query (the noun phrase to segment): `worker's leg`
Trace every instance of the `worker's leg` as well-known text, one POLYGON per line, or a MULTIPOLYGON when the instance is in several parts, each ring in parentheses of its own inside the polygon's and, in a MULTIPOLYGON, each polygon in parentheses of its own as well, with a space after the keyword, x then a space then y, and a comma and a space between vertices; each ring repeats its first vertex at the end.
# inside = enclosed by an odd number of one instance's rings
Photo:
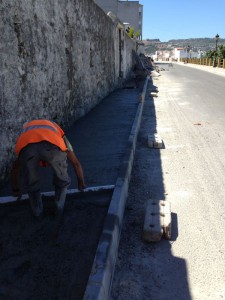
POLYGON ((67 191, 67 187, 59 187, 55 186, 55 204, 58 211, 63 212, 66 198, 67 191))
POLYGON ((28 192, 29 196, 29 198, 31 206, 34 216, 39 217, 40 217, 43 211, 43 205, 41 196, 40 191, 41 190, 34 192, 28 192))
POLYGON ((55 187, 55 202, 56 206, 59 211, 63 211, 66 198, 67 188, 70 184, 70 179, 68 175, 67 168, 67 159, 66 152, 58 151, 57 152, 56 156, 55 154, 55 159, 52 165, 52 166, 54 170, 54 178, 53 182, 55 187))
POLYGON ((34 215, 37 217, 41 215, 43 210, 43 206, 40 191, 40 179, 38 173, 39 157, 37 144, 30 144, 24 148, 21 152, 19 156, 19 159, 22 166, 22 169, 24 173, 28 192, 29 196, 30 204, 34 215))
POLYGON ((66 152, 61 151, 58 147, 47 142, 46 141, 44 148, 42 152, 42 157, 50 164, 53 169, 54 173, 54 178, 53 183, 55 186, 55 202, 57 210, 61 211, 62 212, 63 211, 66 198, 67 188, 68 187, 70 183, 70 179, 68 175, 67 168, 67 157, 66 152))

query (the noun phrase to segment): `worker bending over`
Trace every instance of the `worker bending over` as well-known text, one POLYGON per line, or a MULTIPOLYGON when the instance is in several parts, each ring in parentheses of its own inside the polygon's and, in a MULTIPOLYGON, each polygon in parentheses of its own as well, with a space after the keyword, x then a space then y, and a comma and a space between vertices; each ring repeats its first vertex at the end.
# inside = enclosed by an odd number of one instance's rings
POLYGON ((38 217, 42 215, 43 207, 40 190, 40 179, 38 173, 38 169, 39 165, 44 166, 49 165, 52 167, 54 174, 53 183, 55 187, 55 203, 57 212, 62 213, 63 211, 66 197, 67 189, 70 183, 70 179, 67 170, 67 158, 72 164, 76 174, 78 182, 78 189, 83 190, 85 187, 83 172, 81 165, 75 154, 71 145, 65 136, 63 130, 54 122, 47 120, 34 120, 24 124, 22 131, 16 142, 15 152, 19 156, 13 165, 12 172, 12 187, 14 196, 19 196, 21 195, 19 187, 19 171, 21 167, 24 173, 31 206, 34 215, 38 217))

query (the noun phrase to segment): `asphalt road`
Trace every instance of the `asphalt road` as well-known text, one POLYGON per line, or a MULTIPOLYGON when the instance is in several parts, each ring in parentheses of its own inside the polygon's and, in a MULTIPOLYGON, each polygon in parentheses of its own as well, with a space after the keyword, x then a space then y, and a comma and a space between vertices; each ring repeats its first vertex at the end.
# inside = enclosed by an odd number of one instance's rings
POLYGON ((147 94, 137 146, 123 228, 112 290, 111 299, 122 300, 140 299, 145 300, 217 300, 225 298, 225 240, 224 236, 225 220, 224 184, 225 166, 225 157, 224 153, 225 143, 225 78, 217 75, 175 64, 173 68, 165 67, 170 70, 161 72, 162 76, 148 85, 149 92, 152 85, 158 86, 159 91, 158 98, 153 98, 147 94), (172 241, 167 241, 163 239, 158 243, 145 244, 141 238, 145 213, 145 205, 148 198, 170 201, 172 208, 172 241), (158 132, 165 144, 165 149, 148 149, 147 144, 147 134, 158 132))

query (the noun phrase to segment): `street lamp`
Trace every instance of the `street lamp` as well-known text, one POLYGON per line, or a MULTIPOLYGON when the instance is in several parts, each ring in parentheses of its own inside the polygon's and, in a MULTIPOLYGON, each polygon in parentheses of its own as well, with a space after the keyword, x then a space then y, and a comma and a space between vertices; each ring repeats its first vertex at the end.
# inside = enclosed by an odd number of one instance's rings
POLYGON ((216 67, 217 61, 217 46, 219 38, 219 37, 218 33, 215 37, 216 41, 216 45, 215 56, 213 67, 216 67))
POLYGON ((187 47, 187 62, 188 64, 189 53, 191 48, 189 44, 187 47))

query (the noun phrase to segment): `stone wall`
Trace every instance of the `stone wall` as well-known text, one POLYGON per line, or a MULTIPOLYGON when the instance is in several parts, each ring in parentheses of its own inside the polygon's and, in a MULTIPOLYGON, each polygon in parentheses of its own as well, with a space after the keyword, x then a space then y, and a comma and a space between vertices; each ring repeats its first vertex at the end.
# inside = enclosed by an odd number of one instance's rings
POLYGON ((18 135, 24 122, 36 118, 48 118, 67 125, 86 114, 123 80, 129 75, 133 64, 132 53, 135 48, 135 43, 122 32, 122 37, 119 41, 119 28, 93 1, 87 0, 16 0, 0 0, 0 124, 1 128, 0 137, 0 181, 4 179, 11 167, 11 163, 14 157, 13 149, 18 135), (118 47, 121 42, 122 48, 118 47))

